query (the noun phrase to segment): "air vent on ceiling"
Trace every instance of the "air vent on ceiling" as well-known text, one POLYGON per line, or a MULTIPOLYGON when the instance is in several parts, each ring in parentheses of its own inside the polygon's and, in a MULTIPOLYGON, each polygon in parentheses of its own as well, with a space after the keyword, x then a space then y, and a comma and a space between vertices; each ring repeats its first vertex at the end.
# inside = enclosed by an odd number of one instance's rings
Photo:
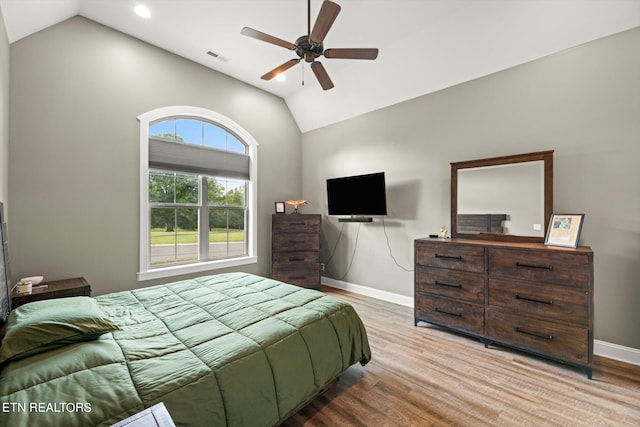
POLYGON ((208 55, 213 57, 223 62, 227 62, 228 60, 227 58, 217 53, 210 50, 208 50, 207 53, 208 55))

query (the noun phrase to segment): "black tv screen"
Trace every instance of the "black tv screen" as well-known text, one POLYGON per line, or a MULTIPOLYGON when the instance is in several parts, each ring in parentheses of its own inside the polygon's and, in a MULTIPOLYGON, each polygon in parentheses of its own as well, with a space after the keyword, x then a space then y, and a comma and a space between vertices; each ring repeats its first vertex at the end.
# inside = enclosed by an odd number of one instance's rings
POLYGON ((352 216, 369 215, 387 215, 385 177, 384 172, 370 174, 327 179, 327 191, 328 209, 329 215, 348 215, 352 216))

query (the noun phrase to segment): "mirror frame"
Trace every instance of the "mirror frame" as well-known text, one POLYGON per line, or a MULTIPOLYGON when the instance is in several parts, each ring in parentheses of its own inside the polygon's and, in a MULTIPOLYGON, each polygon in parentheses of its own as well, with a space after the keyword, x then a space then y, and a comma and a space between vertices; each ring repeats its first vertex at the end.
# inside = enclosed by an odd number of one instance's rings
POLYGON ((458 170, 463 169, 511 164, 543 160, 544 171, 544 233, 546 234, 550 218, 553 212, 553 150, 545 151, 474 160, 451 163, 451 237, 456 238, 520 242, 529 242, 544 243, 545 236, 540 237, 490 233, 479 233, 481 234, 470 233, 466 234, 457 232, 457 220, 458 170))

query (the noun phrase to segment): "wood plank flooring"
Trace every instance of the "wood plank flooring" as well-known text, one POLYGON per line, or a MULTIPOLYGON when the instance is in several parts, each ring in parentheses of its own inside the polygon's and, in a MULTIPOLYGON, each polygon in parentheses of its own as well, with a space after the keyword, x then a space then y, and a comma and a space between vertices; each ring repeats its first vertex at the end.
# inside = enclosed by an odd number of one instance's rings
POLYGON ((372 351, 372 360, 364 367, 357 365, 348 368, 334 388, 317 398, 281 425, 286 426, 553 426, 640 426, 640 367, 597 357, 592 380, 588 380, 581 370, 493 345, 487 349, 480 341, 424 324, 414 327, 412 309, 324 286, 322 291, 350 302, 361 317, 366 327, 372 351))

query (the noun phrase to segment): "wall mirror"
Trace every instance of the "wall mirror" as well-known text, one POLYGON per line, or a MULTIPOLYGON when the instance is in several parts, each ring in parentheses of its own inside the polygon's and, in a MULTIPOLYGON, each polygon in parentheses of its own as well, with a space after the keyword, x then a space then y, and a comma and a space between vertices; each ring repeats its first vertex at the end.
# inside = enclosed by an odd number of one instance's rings
POLYGON ((451 163, 451 237, 456 238, 528 242, 543 242, 553 207, 553 150, 546 151, 451 163))

